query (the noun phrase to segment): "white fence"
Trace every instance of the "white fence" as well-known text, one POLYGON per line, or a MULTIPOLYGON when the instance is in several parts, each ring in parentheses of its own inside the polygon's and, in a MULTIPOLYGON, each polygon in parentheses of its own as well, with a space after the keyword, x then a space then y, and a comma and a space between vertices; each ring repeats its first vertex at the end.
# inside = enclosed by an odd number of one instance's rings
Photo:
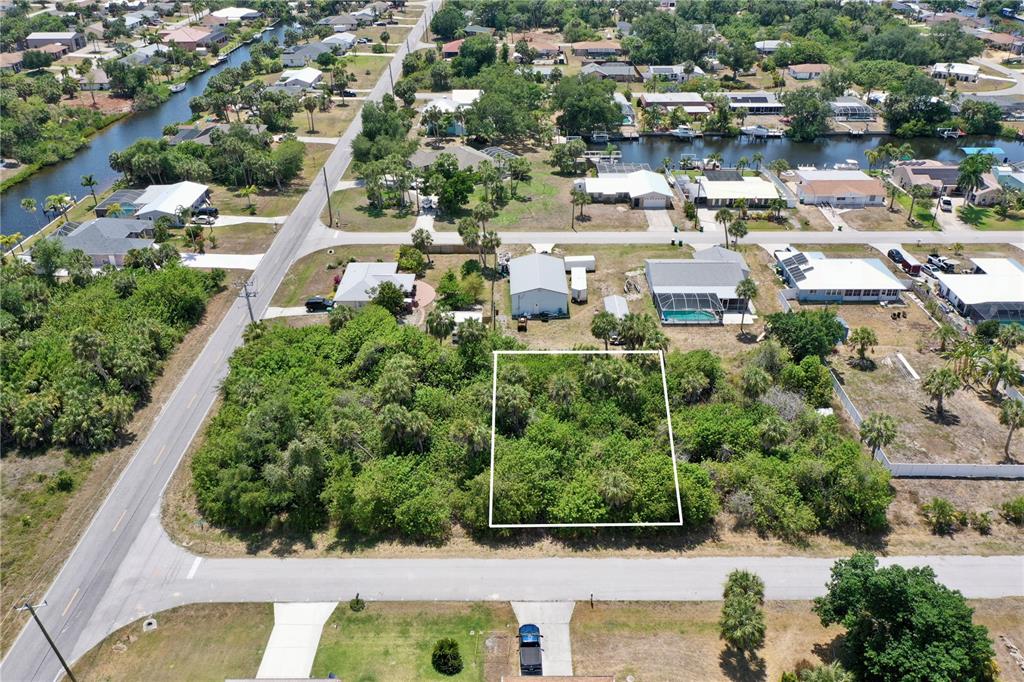
MULTIPOLYGON (((989 465, 932 463, 893 463, 880 447, 875 453, 875 458, 889 470, 893 477, 900 478, 948 478, 971 479, 1006 479, 1015 480, 1024 479, 1024 465, 1016 464, 995 464, 989 465)), ((838 380, 834 372, 829 370, 833 386, 844 408, 850 416, 855 425, 859 427, 862 421, 861 415, 838 380)))

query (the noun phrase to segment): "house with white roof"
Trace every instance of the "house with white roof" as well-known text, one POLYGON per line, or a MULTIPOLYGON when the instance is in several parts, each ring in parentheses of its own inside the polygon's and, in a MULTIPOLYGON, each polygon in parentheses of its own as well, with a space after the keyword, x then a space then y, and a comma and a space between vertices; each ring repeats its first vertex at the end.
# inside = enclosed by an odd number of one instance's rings
POLYGON ((612 172, 601 173, 596 177, 588 177, 577 179, 575 183, 576 188, 585 191, 594 202, 607 203, 615 203, 628 202, 632 208, 647 209, 666 209, 672 206, 673 193, 663 175, 649 170, 638 170, 624 173, 612 172))
POLYGON ((795 250, 781 250, 773 252, 779 270, 791 289, 787 294, 800 302, 824 303, 899 301, 901 292, 909 288, 899 279, 877 258, 827 258, 821 252, 803 252, 795 250))
POLYGON ((939 78, 944 80, 952 77, 961 82, 976 82, 979 76, 980 67, 976 65, 965 63, 936 63, 930 68, 930 72, 933 78, 939 78))
POLYGON ((819 78, 826 72, 830 70, 830 65, 822 63, 805 63, 801 64, 792 64, 787 67, 787 71, 788 75, 796 80, 811 80, 819 78))
POLYGON ((510 289, 512 312, 513 317, 535 317, 543 315, 554 317, 562 317, 568 315, 568 289, 565 275, 564 262, 559 258, 544 254, 532 254, 509 260, 510 289))
POLYGON ((185 181, 168 185, 150 185, 133 203, 138 207, 134 214, 135 219, 154 221, 163 216, 170 217, 175 224, 180 224, 179 213, 182 209, 192 210, 207 203, 209 196, 209 188, 205 185, 189 181, 185 181))
POLYGON ((325 38, 321 42, 325 44, 336 46, 342 51, 346 51, 350 49, 355 45, 357 38, 353 33, 347 32, 337 32, 325 38))
POLYGON ((407 300, 411 300, 415 295, 415 275, 410 273, 399 273, 397 262, 351 262, 346 267, 342 278, 334 295, 335 304, 359 308, 371 303, 378 286, 384 282, 391 282, 400 288, 406 295, 407 300))
POLYGON ((312 88, 318 85, 321 81, 323 77, 322 71, 311 67, 306 67, 298 69, 291 69, 283 71, 279 79, 274 85, 281 87, 300 87, 304 89, 312 88))
POLYGON ((1003 258, 973 258, 974 272, 967 274, 950 274, 936 272, 940 294, 948 300, 960 314, 976 323, 991 320, 1024 324, 1024 266, 1017 259, 1003 258))
POLYGON ((680 108, 692 116, 701 116, 709 114, 711 110, 711 105, 705 101, 702 95, 696 92, 668 92, 664 93, 642 93, 638 99, 638 104, 643 108, 659 106, 669 111, 680 108))
POLYGON ((25 39, 26 50, 36 49, 53 44, 61 44, 68 48, 69 52, 81 49, 86 46, 86 38, 82 33, 74 31, 67 31, 65 32, 32 32, 25 39))
POLYGON ((261 17, 262 13, 255 9, 239 7, 227 7, 211 12, 213 16, 232 22, 252 21, 261 17))
POLYGON ((644 81, 659 80, 677 83, 681 83, 697 77, 704 76, 705 72, 698 66, 692 63, 688 65, 684 64, 670 65, 651 65, 641 69, 641 75, 644 81))
MULTIPOLYGON (((448 95, 429 101, 419 109, 424 113, 429 110, 435 110, 443 114, 453 114, 469 107, 478 100, 482 93, 481 89, 455 89, 448 95)), ((453 117, 445 131, 448 136, 464 136, 466 132, 463 122, 453 117)))
POLYGON ((797 170, 798 183, 796 187, 798 197, 801 203, 815 205, 827 204, 839 208, 859 208, 867 206, 880 206, 885 203, 886 191, 882 182, 877 178, 870 176, 859 170, 797 170))
POLYGON ((763 40, 755 42, 754 46, 758 53, 762 55, 770 55, 775 53, 782 47, 789 47, 790 45, 789 41, 779 40, 763 40))
POLYGON ((693 181, 685 180, 684 191, 692 202, 710 208, 732 207, 739 200, 743 199, 748 207, 765 206, 772 200, 780 198, 779 190, 774 183, 761 176, 744 176, 739 170, 706 170, 703 175, 696 177, 693 181))
POLYGON ((749 302, 740 298, 736 292, 737 285, 751 273, 749 267, 740 253, 716 246, 697 252, 692 259, 649 259, 645 261, 645 272, 649 288, 660 319, 663 324, 722 324, 727 313, 745 313, 749 308, 749 302))

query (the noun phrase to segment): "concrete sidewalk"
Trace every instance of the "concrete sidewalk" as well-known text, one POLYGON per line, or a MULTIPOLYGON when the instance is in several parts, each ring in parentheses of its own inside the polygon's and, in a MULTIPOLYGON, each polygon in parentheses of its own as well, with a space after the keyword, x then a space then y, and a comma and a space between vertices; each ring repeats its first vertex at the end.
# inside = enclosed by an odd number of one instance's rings
POLYGON ((210 253, 204 254, 184 253, 180 255, 182 264, 188 267, 201 268, 215 268, 243 270, 255 270, 265 254, 222 254, 210 253))
POLYGON ((576 602, 569 602, 512 602, 511 605, 520 626, 526 624, 535 624, 540 628, 542 639, 542 663, 544 676, 573 676, 571 641, 569 625, 576 602))
POLYGON ((336 608, 337 602, 314 602, 312 603, 274 603, 275 623, 265 650, 256 678, 261 679, 305 679, 309 678, 324 624, 336 608))
POLYGON ((213 226, 218 227, 249 223, 262 224, 282 224, 287 218, 287 216, 248 216, 226 215, 220 215, 215 221, 213 226))

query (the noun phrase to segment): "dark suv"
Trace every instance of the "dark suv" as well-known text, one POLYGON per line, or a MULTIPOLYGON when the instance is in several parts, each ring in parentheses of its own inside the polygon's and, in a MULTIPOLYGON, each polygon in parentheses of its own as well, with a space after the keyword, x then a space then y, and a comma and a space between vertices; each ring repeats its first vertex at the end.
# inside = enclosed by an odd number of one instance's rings
POLYGON ((210 216, 216 218, 219 216, 219 209, 213 206, 203 206, 193 210, 193 216, 210 216))
POLYGON ((334 301, 321 296, 315 296, 306 300, 305 305, 306 311, 310 313, 317 312, 323 312, 328 311, 334 307, 334 301))

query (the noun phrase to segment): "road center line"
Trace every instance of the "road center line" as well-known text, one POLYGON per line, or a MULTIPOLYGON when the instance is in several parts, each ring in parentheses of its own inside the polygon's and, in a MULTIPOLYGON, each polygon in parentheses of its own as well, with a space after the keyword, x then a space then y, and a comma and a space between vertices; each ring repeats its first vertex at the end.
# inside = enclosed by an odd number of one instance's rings
POLYGON ((187 409, 191 409, 194 405, 197 399, 199 394, 197 392, 196 395, 195 393, 187 406, 187 409))
POLYGON ((114 525, 111 531, 113 534, 117 530, 125 516, 127 512, 127 509, 124 509, 122 513, 119 517, 117 521, 114 525))
POLYGON ((158 463, 161 458, 165 453, 168 447, 166 443, 160 450, 157 455, 153 462, 154 465, 158 463))
POLYGON ((202 560, 202 557, 195 557, 195 558, 187 575, 187 580, 192 580, 194 577, 202 560))
POLYGON ((62 617, 66 616, 79 593, 81 588, 76 588, 76 589, 64 610, 62 613, 62 617))

